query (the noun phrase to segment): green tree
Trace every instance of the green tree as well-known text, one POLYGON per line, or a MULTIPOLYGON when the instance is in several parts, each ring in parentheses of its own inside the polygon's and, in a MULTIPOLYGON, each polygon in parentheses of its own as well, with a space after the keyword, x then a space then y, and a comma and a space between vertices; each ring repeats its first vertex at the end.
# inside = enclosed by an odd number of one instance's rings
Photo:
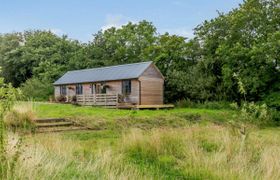
POLYGON ((215 77, 213 84, 212 94, 216 94, 216 98, 223 97, 226 93, 226 99, 231 100, 239 100, 242 98, 238 93, 238 85, 231 75, 238 73, 243 82, 246 89, 248 100, 259 100, 272 89, 271 85, 279 81, 279 69, 277 53, 279 48, 277 45, 277 34, 279 31, 279 0, 266 1, 254 0, 247 0, 238 8, 227 14, 221 14, 216 18, 210 21, 205 22, 196 28, 196 35, 203 48, 203 61, 207 68, 210 75, 215 77), (274 42, 271 42, 274 36, 274 42))

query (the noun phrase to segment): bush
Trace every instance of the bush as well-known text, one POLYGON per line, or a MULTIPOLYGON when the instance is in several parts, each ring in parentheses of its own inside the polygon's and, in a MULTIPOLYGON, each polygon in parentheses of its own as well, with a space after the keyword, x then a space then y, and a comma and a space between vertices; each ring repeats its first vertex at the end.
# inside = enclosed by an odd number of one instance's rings
POLYGON ((276 92, 269 94, 264 100, 264 101, 270 109, 271 108, 278 110, 276 111, 280 111, 280 92, 276 92))
POLYGON ((59 102, 66 102, 66 100, 67 100, 65 96, 61 95, 57 97, 56 96, 56 101, 59 102))
POLYGON ((189 99, 184 99, 176 102, 176 106, 182 108, 197 108, 214 109, 233 109, 230 102, 222 101, 213 101, 197 102, 192 101, 189 99))
POLYGON ((272 120, 274 121, 275 125, 276 125, 280 126, 280 111, 279 111, 272 109, 270 111, 272 120))
POLYGON ((242 105, 241 112, 241 119, 244 121, 256 123, 258 125, 266 124, 271 122, 272 118, 271 119, 271 114, 269 110, 269 109, 266 104, 259 105, 254 103, 255 102, 250 102, 252 103, 245 103, 242 105))
POLYGON ((27 100, 29 99, 33 99, 39 101, 48 101, 53 94, 53 87, 51 83, 49 82, 44 82, 38 79, 35 78, 27 80, 23 85, 22 83, 21 89, 24 96, 27 100))
POLYGON ((74 105, 78 105, 77 100, 77 96, 75 94, 73 97, 72 95, 71 103, 74 105))

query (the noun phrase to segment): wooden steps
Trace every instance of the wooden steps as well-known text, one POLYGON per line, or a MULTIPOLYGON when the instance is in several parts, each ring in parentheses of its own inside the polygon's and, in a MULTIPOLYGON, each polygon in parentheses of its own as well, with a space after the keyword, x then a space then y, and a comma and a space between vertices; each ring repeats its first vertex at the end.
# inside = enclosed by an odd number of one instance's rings
POLYGON ((36 119, 35 122, 38 123, 46 123, 61 122, 65 122, 65 119, 63 118, 46 118, 44 119, 36 119))
POLYGON ((89 128, 79 125, 71 121, 67 120, 63 118, 48 118, 46 119, 39 119, 35 120, 36 126, 36 133, 42 133, 59 132, 68 131, 85 130, 89 130, 89 128))

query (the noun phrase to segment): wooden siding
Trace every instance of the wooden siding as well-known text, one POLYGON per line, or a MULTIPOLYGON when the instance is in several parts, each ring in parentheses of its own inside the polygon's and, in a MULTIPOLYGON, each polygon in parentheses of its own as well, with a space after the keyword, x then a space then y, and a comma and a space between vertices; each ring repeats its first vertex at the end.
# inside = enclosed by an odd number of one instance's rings
POLYGON ((76 89, 76 85, 67 85, 67 95, 70 96, 74 96, 76 94, 76 90, 74 89, 76 89))
POLYGON ((59 97, 60 95, 60 86, 55 86, 54 89, 55 97, 59 97))
MULTIPOLYGON (((127 102, 135 104, 139 104, 139 84, 138 80, 131 80, 131 94, 129 95, 125 98, 127 102)), ((118 80, 120 81, 111 81, 105 82, 105 85, 109 87, 106 90, 106 94, 122 94, 122 80, 118 80)), ((76 95, 76 90, 75 92, 76 85, 74 84, 70 85, 66 85, 67 89, 67 96, 69 96, 71 97, 76 95)), ((83 94, 86 95, 90 95, 92 91, 91 90, 91 85, 92 83, 85 83, 84 85, 83 83, 83 94)), ((55 97, 59 97, 60 95, 60 86, 55 86, 55 97)), ((101 84, 99 83, 94 83, 92 84, 101 84)))
MULTIPOLYGON (((126 101, 131 103, 138 104, 139 102, 139 84, 138 80, 131 80, 131 94, 126 97, 125 99, 126 101)), ((107 89, 107 94, 122 94, 122 82, 121 80, 119 81, 112 81, 106 82, 106 85, 110 86, 107 89)))
POLYGON ((121 94, 122 90, 121 87, 122 89, 121 85, 121 81, 113 81, 109 82, 106 82, 106 85, 110 86, 107 88, 107 94, 121 94))
POLYGON ((162 105, 163 103, 163 96, 164 80, 162 76, 159 71, 158 71, 154 65, 151 65, 141 76, 139 79, 139 80, 141 83, 141 105, 162 105))

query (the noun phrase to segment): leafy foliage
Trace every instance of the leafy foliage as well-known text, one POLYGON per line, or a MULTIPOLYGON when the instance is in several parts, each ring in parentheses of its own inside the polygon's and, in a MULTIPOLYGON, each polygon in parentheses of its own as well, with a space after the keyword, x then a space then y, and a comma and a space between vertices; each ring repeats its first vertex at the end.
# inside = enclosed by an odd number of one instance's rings
MULTIPOLYGON (((243 4, 226 14, 220 12, 217 17, 209 21, 205 21, 195 29, 195 37, 191 39, 166 33, 162 34, 157 33, 156 27, 150 22, 144 21, 137 23, 129 23, 119 28, 113 28, 97 32, 89 43, 82 43, 70 39, 65 36, 60 37, 48 31, 27 31, 20 33, 13 33, 0 35, 0 64, 3 68, 2 76, 15 87, 19 87, 29 79, 37 79, 42 82, 53 82, 60 76, 69 70, 98 67, 103 66, 130 63, 151 60, 157 65, 165 77, 165 100, 170 103, 187 98, 195 102, 214 101, 234 101, 240 104, 245 94, 240 92, 240 85, 238 79, 242 79, 242 86, 246 92, 246 101, 262 101, 271 93, 280 93, 280 70, 279 59, 280 55, 279 0, 245 0, 243 4)), ((30 96, 45 99, 50 90, 47 94, 40 93, 30 94, 30 96)), ((36 81, 32 80, 22 87, 26 87, 36 81)))
POLYGON ((5 84, 3 78, 0 77, 0 162, 1 160, 0 167, 0 178, 2 179, 6 179, 11 178, 12 180, 12 176, 14 171, 14 164, 17 159, 17 154, 14 156, 13 161, 10 162, 7 158, 7 154, 6 137, 5 128, 3 118, 5 113, 10 110, 10 109, 14 103, 19 93, 16 89, 13 88, 11 84, 5 84))
POLYGON ((45 100, 45 101, 49 100, 50 96, 51 98, 53 94, 53 85, 49 82, 44 81, 36 78, 31 78, 33 79, 29 79, 24 83, 22 84, 21 89, 23 94, 26 99, 32 99, 41 101, 45 100))

